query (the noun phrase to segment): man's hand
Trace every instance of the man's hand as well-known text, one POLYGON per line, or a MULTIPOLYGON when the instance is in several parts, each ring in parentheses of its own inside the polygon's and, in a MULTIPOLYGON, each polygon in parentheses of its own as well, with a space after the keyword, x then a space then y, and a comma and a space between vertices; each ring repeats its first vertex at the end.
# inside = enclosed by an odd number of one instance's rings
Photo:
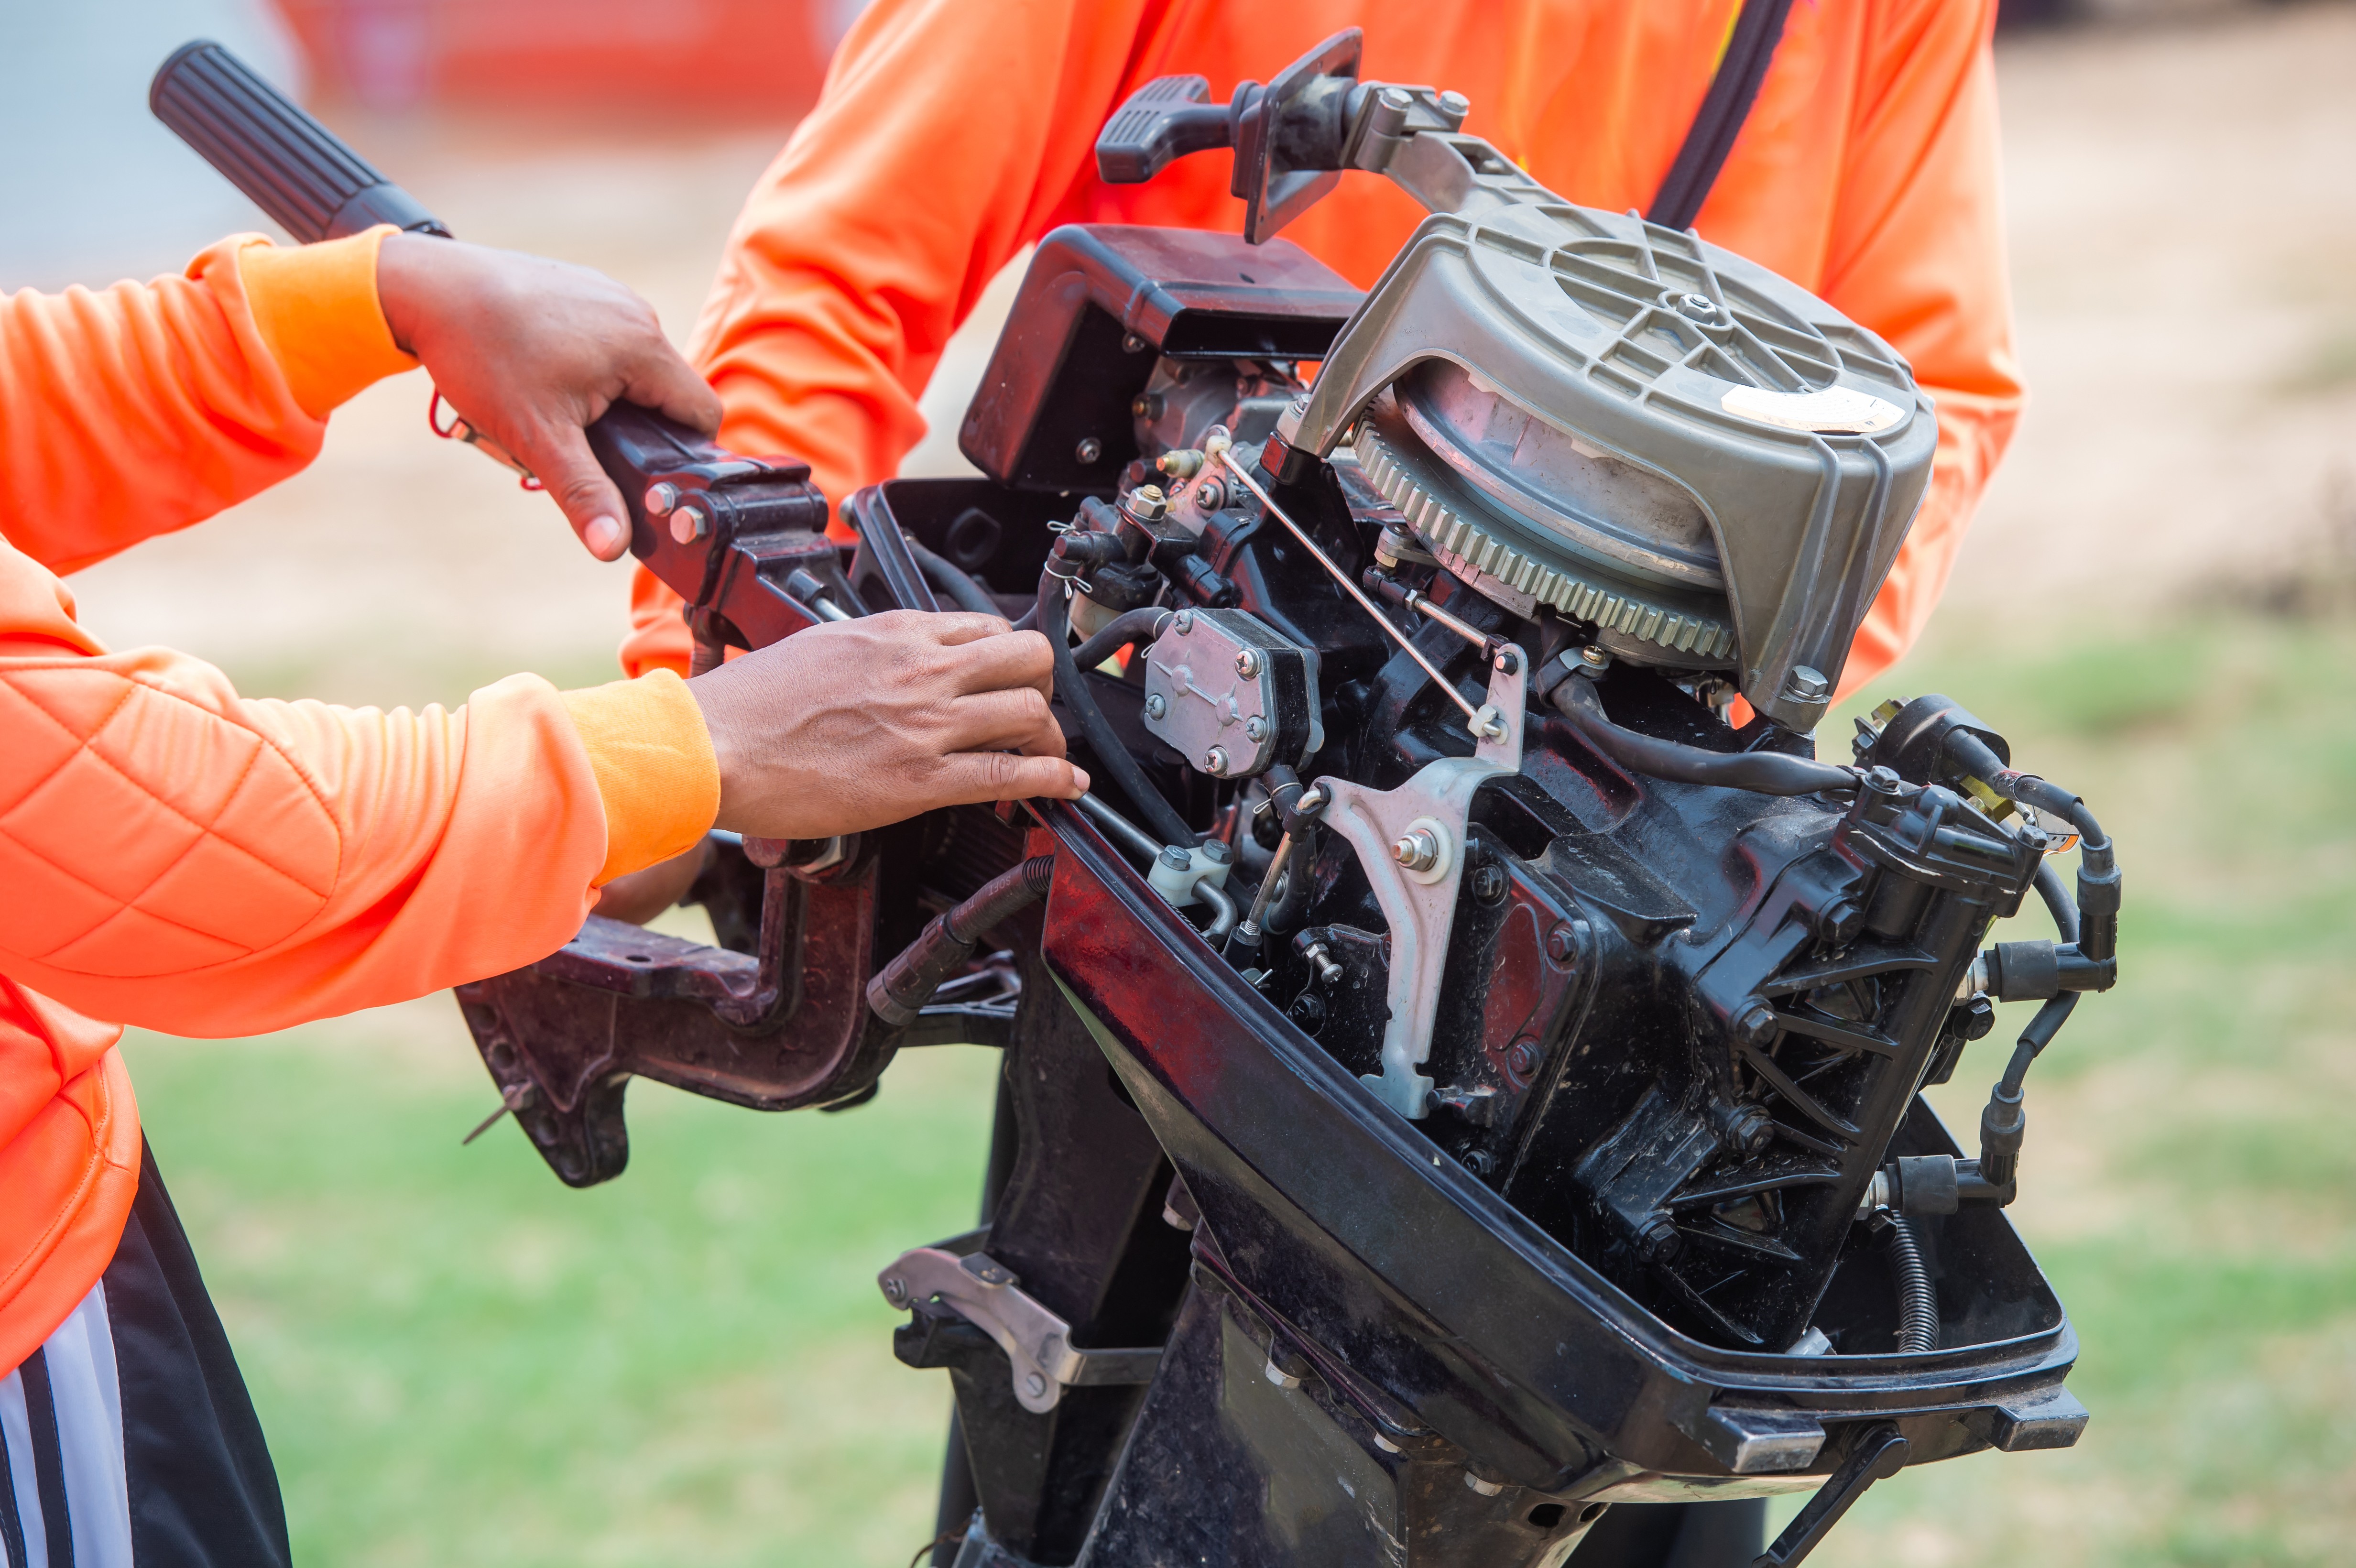
POLYGON ((1087 775, 1066 761, 1064 740, 1051 715, 1052 656, 1045 638, 988 615, 899 611, 812 627, 689 681, 712 740, 722 781, 717 827, 766 837, 819 838, 895 823, 940 806, 1041 796, 1075 799, 1087 788, 1087 775))
POLYGON ((663 336, 652 308, 626 287, 591 270, 544 259, 429 237, 396 232, 381 241, 377 276, 380 303, 397 344, 423 361, 441 393, 469 424, 531 472, 557 502, 585 546, 601 560, 617 560, 628 544, 627 512, 619 495, 590 453, 583 430, 618 400, 639 403, 708 434, 718 429, 722 404, 663 336))

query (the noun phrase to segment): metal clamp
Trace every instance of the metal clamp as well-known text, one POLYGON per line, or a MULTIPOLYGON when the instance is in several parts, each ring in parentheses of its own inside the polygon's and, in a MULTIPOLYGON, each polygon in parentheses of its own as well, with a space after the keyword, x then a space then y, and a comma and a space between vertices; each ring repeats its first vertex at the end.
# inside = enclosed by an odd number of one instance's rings
POLYGON ((1472 758, 1448 758, 1430 763, 1395 791, 1376 792, 1352 781, 1329 777, 1319 782, 1333 800, 1323 819, 1355 848, 1391 932, 1387 1019, 1381 1052, 1383 1070, 1362 1080, 1403 1117, 1420 1119, 1430 1112, 1433 1080, 1418 1071, 1428 1059, 1464 859, 1470 805, 1481 784, 1493 775, 1517 772, 1521 763, 1528 662, 1519 647, 1508 645, 1494 659, 1487 704, 1479 711, 1491 720, 1472 758), (1403 845, 1420 834, 1411 853, 1403 845))
POLYGON ((1151 1382, 1162 1355, 1159 1348, 1081 1349, 1070 1344, 1070 1325, 1021 1289, 1015 1275, 982 1253, 961 1256, 930 1246, 906 1252, 878 1276, 886 1302, 902 1310, 937 1300, 989 1335, 1008 1355, 1013 1393, 1024 1410, 1042 1414, 1057 1405, 1065 1388, 1151 1382))

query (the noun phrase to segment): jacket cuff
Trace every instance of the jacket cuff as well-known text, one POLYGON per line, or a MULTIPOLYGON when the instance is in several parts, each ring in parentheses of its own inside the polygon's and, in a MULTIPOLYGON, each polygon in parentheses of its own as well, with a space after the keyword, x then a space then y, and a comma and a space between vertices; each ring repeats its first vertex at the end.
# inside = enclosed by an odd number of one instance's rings
POLYGON ((669 670, 658 670, 638 678, 561 694, 587 754, 605 811, 607 856, 593 884, 601 887, 616 879, 679 856, 695 846, 712 827, 719 805, 720 782, 716 758, 699 707, 684 681, 669 670))
POLYGON ((380 225, 361 234, 316 244, 281 248, 258 236, 237 252, 240 276, 259 333, 285 376, 294 398, 305 412, 319 420, 374 381, 415 368, 419 361, 397 347, 380 304, 376 280, 378 251, 391 225, 380 225))

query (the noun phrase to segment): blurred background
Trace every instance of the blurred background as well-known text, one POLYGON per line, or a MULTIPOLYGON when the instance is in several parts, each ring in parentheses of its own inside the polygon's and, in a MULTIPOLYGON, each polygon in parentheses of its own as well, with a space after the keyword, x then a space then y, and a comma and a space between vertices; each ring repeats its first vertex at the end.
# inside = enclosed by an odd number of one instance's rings
MULTIPOLYGON (((2072 1383, 2095 1417, 2075 1451, 1942 1464, 1876 1488, 1815 1561, 1927 1568, 1990 1562, 2297 1565, 2350 1562, 2356 1531, 2356 6, 2085 0, 2009 7, 1998 50, 2017 307, 2033 403, 1925 645, 1868 697, 1949 690, 2102 804, 2130 877, 2122 988, 2084 1007, 2039 1072, 2019 1222, 2075 1315, 2084 1354, 2072 1383)), ((900 1251, 971 1222, 995 1061, 980 1051, 904 1057, 875 1103, 846 1115, 763 1117, 638 1084, 628 1174, 586 1194, 562 1189, 510 1127, 461 1151, 458 1137, 496 1103, 453 1004, 435 998, 259 1040, 214 1043, 136 1035, 129 1047, 146 1121, 273 1437, 299 1555, 316 1564, 903 1563, 929 1537, 947 1388, 893 1361, 873 1272, 900 1251)), ((857 0, 0 0, 0 287, 98 283, 173 268, 213 237, 262 221, 145 112, 147 76, 183 40, 214 36, 290 87, 466 237, 593 263, 642 291, 683 338, 741 197, 809 102, 857 0)), ((626 589, 502 470, 427 435, 422 373, 380 385, 341 411, 313 469, 232 514, 74 578, 84 618, 112 644, 174 643, 222 664, 248 692, 374 704, 446 702, 519 667, 572 685, 611 678, 626 589)), ((955 469, 950 433, 1004 307, 1001 285, 943 365, 913 471, 955 469)), ((2009 1037, 2004 1025, 1941 1093, 1951 1123, 1971 1125, 2009 1037)))

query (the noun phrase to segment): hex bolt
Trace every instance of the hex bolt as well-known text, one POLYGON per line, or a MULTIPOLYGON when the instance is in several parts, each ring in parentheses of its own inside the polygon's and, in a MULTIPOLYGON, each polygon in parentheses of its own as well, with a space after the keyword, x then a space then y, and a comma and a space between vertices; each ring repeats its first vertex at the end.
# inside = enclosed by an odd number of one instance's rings
POLYGON ((1158 858, 1162 865, 1173 870, 1183 872, 1190 870, 1192 866, 1192 857, 1186 849, 1177 845, 1165 845, 1159 852, 1158 858))
POLYGON ((1386 107, 1404 112, 1412 107, 1413 98, 1405 89, 1398 87, 1387 87, 1380 96, 1380 101, 1386 107))
POLYGON ((1804 702, 1815 702, 1827 699, 1831 688, 1829 679, 1812 667, 1802 665, 1792 668, 1785 683, 1784 693, 1790 699, 1804 702))
POLYGON ((1205 860, 1215 866, 1231 866, 1235 863, 1236 853, 1232 846, 1223 839, 1208 838, 1200 847, 1200 852, 1205 860))
POLYGON ((1257 677, 1263 667, 1264 660, 1258 650, 1249 647, 1244 647, 1238 651, 1234 661, 1237 674, 1247 678, 1257 677))
POLYGON ((1435 836, 1427 829, 1416 829, 1399 837, 1391 848, 1395 860, 1408 869, 1417 871, 1428 870, 1438 863, 1440 854, 1440 846, 1435 836))
POLYGON ((1268 727, 1265 719, 1256 715, 1245 720, 1245 733, 1247 738, 1256 743, 1265 741, 1268 733, 1268 727))
POLYGON ((1343 966, 1333 960, 1325 943, 1313 941, 1303 952, 1303 956, 1316 971, 1320 983, 1330 986, 1343 979, 1346 973, 1343 966))
POLYGON ((709 520, 701 508, 691 503, 681 503, 669 515, 669 530, 676 543, 685 546, 704 536, 709 531, 709 520))
POLYGON ((1567 966, 1574 962, 1577 953, 1576 934, 1569 924, 1557 924, 1549 933, 1546 941, 1546 952, 1548 958, 1557 964, 1567 966))
POLYGON ((1731 1020, 1731 1028, 1738 1040, 1748 1045, 1762 1049, 1772 1043, 1780 1029, 1780 1020, 1773 1007, 1762 999, 1753 999, 1737 1010, 1731 1020))
POLYGON ((1534 1074, 1540 1062, 1540 1051, 1536 1040, 1526 1037, 1515 1041, 1505 1053, 1506 1069, 1516 1077, 1526 1079, 1534 1074))
POLYGON ((1158 720, 1165 717, 1168 706, 1166 699, 1160 693, 1148 694, 1143 705, 1144 713, 1148 719, 1158 720))
POLYGON ((1075 457, 1081 465, 1089 465, 1096 464, 1102 455, 1102 444, 1097 437, 1089 436, 1082 439, 1075 447, 1075 457))
POLYGON ((668 515, 678 503, 680 493, 676 485, 669 482, 659 482, 650 485, 645 493, 644 507, 648 515, 659 517, 668 515))
POLYGON ((1449 90, 1440 93, 1439 103, 1443 112, 1457 118, 1459 122, 1469 113, 1470 104, 1469 99, 1460 91, 1449 90))
POLYGON ((1214 777, 1223 777, 1226 775, 1231 765, 1229 757, 1224 747, 1213 746, 1205 754, 1202 771, 1214 777))
POLYGON ((1635 1246, 1640 1258, 1648 1263, 1664 1263, 1674 1257, 1681 1248, 1681 1237, 1673 1221, 1662 1214, 1645 1224, 1635 1239, 1635 1246))

